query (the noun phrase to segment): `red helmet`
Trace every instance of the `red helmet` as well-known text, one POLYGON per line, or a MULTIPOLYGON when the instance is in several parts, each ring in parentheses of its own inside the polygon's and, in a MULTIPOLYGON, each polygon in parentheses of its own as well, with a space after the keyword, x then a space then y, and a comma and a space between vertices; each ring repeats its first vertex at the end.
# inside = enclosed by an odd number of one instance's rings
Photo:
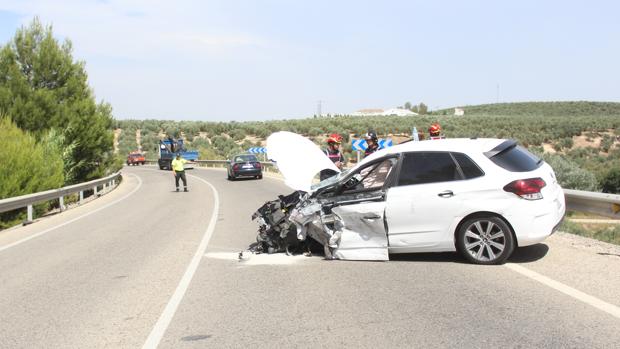
POLYGON ((441 127, 438 123, 434 123, 429 127, 428 131, 431 136, 439 136, 441 132, 441 127))
POLYGON ((342 141, 342 136, 336 133, 334 133, 329 136, 326 141, 328 144, 333 143, 340 144, 342 141))

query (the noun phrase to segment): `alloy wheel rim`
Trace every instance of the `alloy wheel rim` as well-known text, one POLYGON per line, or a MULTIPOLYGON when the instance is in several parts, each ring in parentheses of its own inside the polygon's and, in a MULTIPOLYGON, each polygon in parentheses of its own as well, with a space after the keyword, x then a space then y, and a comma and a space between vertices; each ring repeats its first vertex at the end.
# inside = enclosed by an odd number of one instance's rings
POLYGON ((464 238, 464 243, 466 251, 476 260, 486 262, 495 260, 504 250, 506 246, 506 233, 500 226, 489 220, 477 220, 467 227, 464 238))

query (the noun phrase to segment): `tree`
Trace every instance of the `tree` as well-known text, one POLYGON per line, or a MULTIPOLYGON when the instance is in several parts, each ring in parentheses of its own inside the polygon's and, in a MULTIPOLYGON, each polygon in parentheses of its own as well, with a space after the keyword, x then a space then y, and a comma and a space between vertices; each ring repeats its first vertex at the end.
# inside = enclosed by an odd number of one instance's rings
POLYGON ((72 175, 66 178, 68 184, 99 177, 112 169, 114 160, 111 154, 113 147, 111 105, 103 103, 97 104, 88 84, 83 62, 73 60, 71 42, 66 40, 61 44, 52 36, 52 26, 44 27, 36 17, 29 26, 20 28, 12 40, 0 50, 0 109, 21 129, 32 133, 37 140, 42 139, 51 128, 58 128, 56 136, 63 140, 62 148, 71 149, 70 160, 72 175))
POLYGON ((427 114, 428 110, 428 108, 424 103, 420 103, 417 108, 418 110, 417 112, 422 115, 427 114))
POLYGON ((411 110, 412 106, 413 105, 409 102, 407 102, 404 104, 404 108, 408 110, 411 110))

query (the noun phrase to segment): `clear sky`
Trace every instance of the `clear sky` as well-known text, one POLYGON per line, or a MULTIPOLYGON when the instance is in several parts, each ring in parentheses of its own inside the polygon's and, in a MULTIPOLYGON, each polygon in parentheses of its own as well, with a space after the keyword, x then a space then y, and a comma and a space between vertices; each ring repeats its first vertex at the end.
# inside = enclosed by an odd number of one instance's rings
POLYGON ((198 120, 257 120, 306 117, 314 114, 321 99, 323 113, 345 113, 364 108, 389 108, 404 104, 424 102, 432 109, 471 104, 494 103, 499 98, 499 102, 573 100, 620 101, 620 1, 527 1, 450 1, 226 0, 62 0, 0 0, 0 42, 5 43, 12 38, 17 28, 38 16, 45 24, 52 24, 55 36, 73 41, 75 57, 85 61, 90 83, 98 99, 113 104, 115 118, 198 120))

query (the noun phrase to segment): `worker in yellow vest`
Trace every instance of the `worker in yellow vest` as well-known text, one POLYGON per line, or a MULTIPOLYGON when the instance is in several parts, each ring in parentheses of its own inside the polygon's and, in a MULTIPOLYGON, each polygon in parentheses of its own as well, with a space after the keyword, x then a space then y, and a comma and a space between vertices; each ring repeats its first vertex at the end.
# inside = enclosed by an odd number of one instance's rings
POLYGON ((187 186, 187 182, 185 173, 184 164, 189 162, 188 160, 181 158, 181 155, 177 153, 176 158, 172 161, 171 165, 172 169, 175 179, 176 191, 179 192, 179 179, 181 179, 183 183, 184 188, 184 192, 188 192, 187 186))

